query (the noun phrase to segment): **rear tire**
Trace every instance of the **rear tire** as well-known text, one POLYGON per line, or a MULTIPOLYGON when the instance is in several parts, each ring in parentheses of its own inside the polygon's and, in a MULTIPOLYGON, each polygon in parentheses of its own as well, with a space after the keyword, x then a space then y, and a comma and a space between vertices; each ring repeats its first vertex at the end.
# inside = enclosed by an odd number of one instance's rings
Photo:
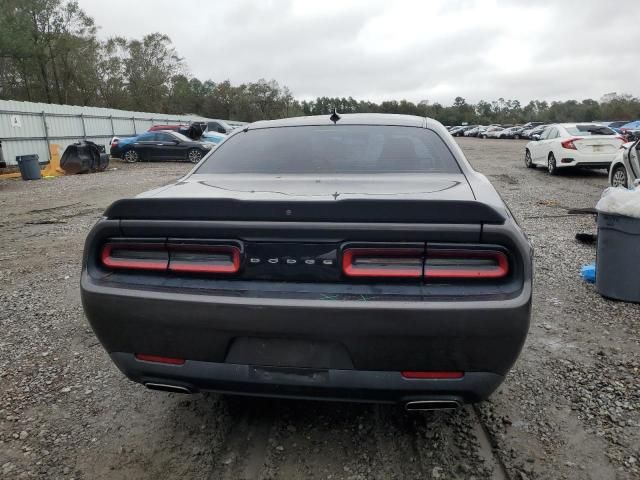
POLYGON ((526 150, 525 155, 524 162, 526 167, 529 168, 533 169, 536 168, 536 164, 533 163, 531 155, 529 150, 526 150))
POLYGON ((611 183, 612 187, 619 187, 628 188, 628 177, 626 169, 623 165, 617 165, 613 170, 611 177, 611 183))
POLYGON ((558 173, 558 169, 555 157, 553 153, 550 153, 548 157, 548 173, 551 175, 557 175, 558 173))
POLYGON ((190 149, 187 153, 187 159, 192 163, 198 163, 202 158, 202 153, 199 149, 193 148, 194 149, 190 149))
POLYGON ((514 139, 519 140, 521 138, 519 134, 515 134, 514 137, 514 139))
POLYGON ((135 163, 141 160, 140 156, 136 150, 132 148, 130 148, 125 151, 122 156, 123 160, 127 163, 135 163))

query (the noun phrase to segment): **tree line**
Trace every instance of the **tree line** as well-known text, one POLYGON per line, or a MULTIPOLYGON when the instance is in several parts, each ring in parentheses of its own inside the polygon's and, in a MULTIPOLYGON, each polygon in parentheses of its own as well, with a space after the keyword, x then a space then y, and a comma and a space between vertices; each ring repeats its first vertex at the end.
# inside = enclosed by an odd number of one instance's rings
POLYGON ((314 100, 297 100, 287 87, 274 80, 263 80, 235 85, 228 80, 217 82, 199 79, 189 75, 187 66, 167 35, 155 33, 136 39, 117 37, 101 40, 97 38, 97 26, 94 20, 81 9, 76 1, 52 0, 0 0, 0 99, 105 107, 129 110, 178 114, 198 114, 206 117, 248 121, 304 115, 329 114, 335 108, 342 113, 395 113, 433 117, 446 125, 506 123, 612 120, 631 120, 640 118, 640 99, 628 94, 607 94, 599 100, 531 101, 523 106, 518 100, 500 99, 489 102, 483 100, 473 104, 457 96, 449 106, 424 100, 416 104, 407 100, 374 102, 341 97, 319 97, 314 100))

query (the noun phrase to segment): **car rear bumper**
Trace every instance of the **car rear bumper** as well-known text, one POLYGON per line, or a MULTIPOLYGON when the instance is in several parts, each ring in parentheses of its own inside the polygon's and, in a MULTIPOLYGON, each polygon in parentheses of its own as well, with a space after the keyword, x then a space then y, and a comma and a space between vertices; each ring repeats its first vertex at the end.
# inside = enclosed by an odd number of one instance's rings
POLYGON ((248 394, 338 398, 383 401, 400 401, 411 395, 455 395, 466 401, 480 401, 495 389, 517 358, 528 331, 532 292, 528 283, 516 298, 487 301, 372 301, 226 297, 197 292, 150 290, 112 286, 92 278, 85 270, 81 282, 82 299, 86 314, 98 338, 124 373, 137 382, 183 382, 189 389, 225 391, 248 394), (278 369, 307 369, 324 372, 322 382, 308 385, 304 375, 293 375, 290 384, 264 372, 266 367, 278 369), (464 379, 423 381, 408 380, 399 376, 401 371, 464 371, 464 379), (187 360, 181 368, 134 360, 135 353, 158 355, 187 360), (371 378, 380 379, 369 390, 366 386, 371 378))
POLYGON ((193 393, 200 391, 289 398, 334 400, 362 402, 403 403, 414 401, 447 401, 461 403, 478 401, 490 395, 503 381, 503 377, 494 373, 484 372, 468 372, 462 378, 450 379, 405 379, 400 372, 384 371, 369 371, 338 369, 321 369, 277 367, 195 361, 188 360, 182 365, 169 365, 137 360, 133 354, 117 352, 111 354, 111 358, 121 371, 132 380, 155 389, 193 393))
POLYGON ((567 154, 563 155, 557 165, 559 167, 577 167, 600 168, 609 168, 615 157, 615 153, 605 154, 588 154, 579 153, 575 154, 567 154))

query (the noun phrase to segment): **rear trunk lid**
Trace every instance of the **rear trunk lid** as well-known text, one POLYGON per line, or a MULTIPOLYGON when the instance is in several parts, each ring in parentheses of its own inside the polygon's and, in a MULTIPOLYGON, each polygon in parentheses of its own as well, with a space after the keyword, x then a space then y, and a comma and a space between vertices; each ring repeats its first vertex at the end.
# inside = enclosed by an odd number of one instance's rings
POLYGON ((400 199, 423 200, 436 199, 474 200, 474 195, 463 174, 440 174, 378 174, 374 176, 360 175, 320 176, 296 175, 238 175, 193 174, 183 181, 142 194, 138 198, 219 198, 256 201, 263 200, 330 201, 349 199, 400 199))
POLYGON ((624 142, 620 137, 607 135, 608 136, 596 136, 576 137, 577 139, 573 141, 573 143, 578 151, 582 153, 593 154, 611 154, 616 152, 624 142))

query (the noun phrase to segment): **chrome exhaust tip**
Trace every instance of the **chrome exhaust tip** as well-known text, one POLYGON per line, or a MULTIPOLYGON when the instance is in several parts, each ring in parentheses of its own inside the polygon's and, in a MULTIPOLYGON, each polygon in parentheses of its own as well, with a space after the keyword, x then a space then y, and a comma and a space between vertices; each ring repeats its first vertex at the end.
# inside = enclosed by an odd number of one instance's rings
POLYGON ((445 410, 453 410, 457 409, 461 407, 461 403, 456 400, 419 400, 417 401, 410 401, 405 404, 405 409, 412 412, 415 411, 422 411, 445 410))
POLYGON ((148 382, 144 384, 148 389, 155 390, 163 391, 172 393, 176 393, 189 394, 194 393, 188 388, 183 386, 155 383, 148 382))

